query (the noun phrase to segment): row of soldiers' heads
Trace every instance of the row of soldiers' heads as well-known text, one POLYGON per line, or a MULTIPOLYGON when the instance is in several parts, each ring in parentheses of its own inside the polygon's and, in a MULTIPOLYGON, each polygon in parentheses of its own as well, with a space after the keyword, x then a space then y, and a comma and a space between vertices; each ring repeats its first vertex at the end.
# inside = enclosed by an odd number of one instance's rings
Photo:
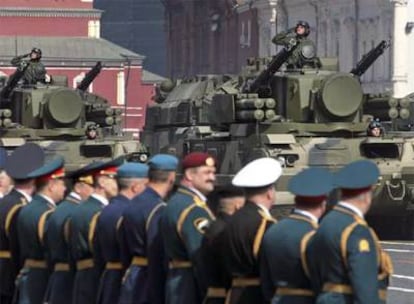
MULTIPOLYGON (((177 171, 180 164, 178 159, 174 156, 166 154, 159 154, 152 156, 146 164, 125 162, 123 157, 107 162, 93 162, 73 172, 66 174, 64 168, 64 161, 61 156, 45 163, 45 156, 42 148, 35 144, 29 143, 17 148, 5 161, 4 168, 8 175, 18 184, 34 184, 37 191, 46 191, 48 196, 57 202, 62 199, 66 191, 65 178, 71 181, 73 188, 84 200, 93 192, 99 191, 108 198, 115 196, 121 190, 128 190, 138 195, 148 183, 164 184, 170 191, 175 183, 177 171)), ((377 183, 379 175, 379 171, 376 165, 370 161, 362 160, 351 163, 334 173, 322 168, 311 168, 303 170, 289 180, 288 189, 296 198, 297 204, 319 204, 325 201, 332 190, 340 188, 344 197, 364 197, 364 201, 371 202, 371 187, 377 183)), ((237 173, 232 180, 233 186, 243 189, 247 198, 258 196, 272 204, 276 201, 276 192, 274 186, 282 174, 282 167, 277 160, 270 158, 262 158, 250 162, 237 173)), ((196 189, 205 195, 209 194, 215 189, 217 163, 214 157, 206 153, 194 152, 185 156, 181 161, 182 175, 181 183, 185 186, 196 189)))
MULTIPOLYGON (((4 170, 14 183, 35 188, 37 192, 41 192, 57 202, 62 200, 67 190, 65 181, 69 181, 73 189, 84 201, 93 191, 103 195, 108 198, 115 196, 121 190, 130 191, 132 195, 138 194, 144 190, 147 183, 163 184, 164 188, 172 189, 175 183, 176 176, 179 165, 179 161, 175 156, 166 154, 159 154, 152 156, 146 164, 127 162, 123 156, 107 162, 95 161, 73 172, 65 172, 64 159, 60 156, 56 156, 53 160, 45 161, 45 155, 41 147, 33 143, 29 143, 18 147, 9 157, 3 149, 1 157, 4 170)), ((183 183, 206 194, 213 190, 215 182, 216 163, 215 159, 206 153, 195 152, 188 155, 182 160, 181 165, 183 172, 183 183)))

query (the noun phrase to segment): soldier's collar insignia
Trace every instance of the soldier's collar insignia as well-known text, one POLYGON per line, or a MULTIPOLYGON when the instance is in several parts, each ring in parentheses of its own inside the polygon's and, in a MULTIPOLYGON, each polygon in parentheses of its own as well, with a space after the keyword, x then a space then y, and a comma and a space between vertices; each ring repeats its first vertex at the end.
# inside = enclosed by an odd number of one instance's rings
POLYGON ((368 252, 370 251, 370 247, 369 242, 365 239, 361 239, 359 242, 358 249, 359 247, 359 252, 368 252))

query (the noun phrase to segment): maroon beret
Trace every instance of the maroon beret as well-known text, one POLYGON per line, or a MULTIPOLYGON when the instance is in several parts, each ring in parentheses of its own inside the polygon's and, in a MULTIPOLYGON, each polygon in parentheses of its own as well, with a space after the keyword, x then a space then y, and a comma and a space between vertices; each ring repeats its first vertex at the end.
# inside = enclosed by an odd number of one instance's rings
POLYGON ((182 162, 182 166, 183 170, 190 168, 198 167, 203 166, 208 166, 215 167, 216 163, 215 158, 210 155, 206 153, 200 152, 193 152, 185 156, 182 162))

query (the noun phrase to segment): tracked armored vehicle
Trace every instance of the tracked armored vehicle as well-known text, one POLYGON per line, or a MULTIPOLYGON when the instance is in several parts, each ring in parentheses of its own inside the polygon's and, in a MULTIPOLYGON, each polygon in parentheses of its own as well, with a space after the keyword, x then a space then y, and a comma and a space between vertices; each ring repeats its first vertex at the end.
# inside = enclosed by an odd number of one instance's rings
POLYGON ((66 167, 69 171, 74 170, 95 160, 108 160, 123 155, 134 161, 146 161, 147 153, 141 144, 130 135, 121 131, 121 110, 112 108, 107 100, 97 95, 87 92, 88 87, 99 73, 102 67, 99 61, 86 75, 76 89, 67 88, 65 77, 54 77, 54 81, 49 84, 40 84, 28 86, 22 85, 20 81, 27 65, 19 66, 15 73, 11 75, 0 92, 0 142, 2 147, 11 150, 26 142, 34 142, 44 148, 47 156, 62 155, 65 159, 66 167))
MULTIPOLYGON (((313 65, 315 53, 308 45, 301 53, 304 61, 310 62, 300 69, 292 70, 281 70, 282 65, 297 46, 293 41, 291 46, 284 49, 271 59, 252 59, 240 75, 205 75, 174 82, 169 80, 161 85, 155 104, 147 109, 146 124, 141 139, 149 147, 150 153, 165 152, 182 156, 192 151, 207 151, 218 158, 218 185, 225 185, 242 166, 253 159, 266 156, 278 159, 284 167, 284 172, 277 185, 278 193, 275 209, 276 213, 290 210, 294 198, 287 191, 287 184, 290 178, 302 169, 312 166, 324 167, 334 171, 352 161, 363 158, 371 159, 378 164, 382 175, 377 185, 370 220, 383 238, 414 239, 414 139, 410 131, 398 132, 412 121, 411 99, 395 100, 386 95, 376 96, 364 94, 359 78, 388 47, 390 43, 383 41, 364 56, 350 73, 339 72, 336 58, 320 58, 321 69, 313 65), (390 121, 381 137, 367 137, 367 125, 378 113, 390 121)), ((337 196, 333 192, 332 201, 337 196)))

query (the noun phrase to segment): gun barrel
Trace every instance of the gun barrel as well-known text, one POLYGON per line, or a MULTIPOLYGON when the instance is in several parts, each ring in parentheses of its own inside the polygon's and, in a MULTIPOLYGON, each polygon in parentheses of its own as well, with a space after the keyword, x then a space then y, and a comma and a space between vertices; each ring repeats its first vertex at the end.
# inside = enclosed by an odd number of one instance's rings
POLYGON ((83 92, 87 90, 90 85, 99 74, 102 68, 102 64, 99 60, 92 69, 86 74, 84 78, 81 82, 77 87, 77 89, 83 91, 83 92))
POLYGON ((256 93, 260 87, 267 84, 272 76, 278 71, 281 66, 285 63, 292 53, 297 46, 298 45, 296 41, 292 42, 289 48, 284 48, 278 53, 273 58, 266 69, 262 71, 252 83, 248 87, 245 91, 245 93, 256 93))
POLYGON ((390 45, 390 41, 382 40, 377 46, 364 55, 354 68, 349 72, 359 77, 365 73, 368 69, 384 52, 390 45))

